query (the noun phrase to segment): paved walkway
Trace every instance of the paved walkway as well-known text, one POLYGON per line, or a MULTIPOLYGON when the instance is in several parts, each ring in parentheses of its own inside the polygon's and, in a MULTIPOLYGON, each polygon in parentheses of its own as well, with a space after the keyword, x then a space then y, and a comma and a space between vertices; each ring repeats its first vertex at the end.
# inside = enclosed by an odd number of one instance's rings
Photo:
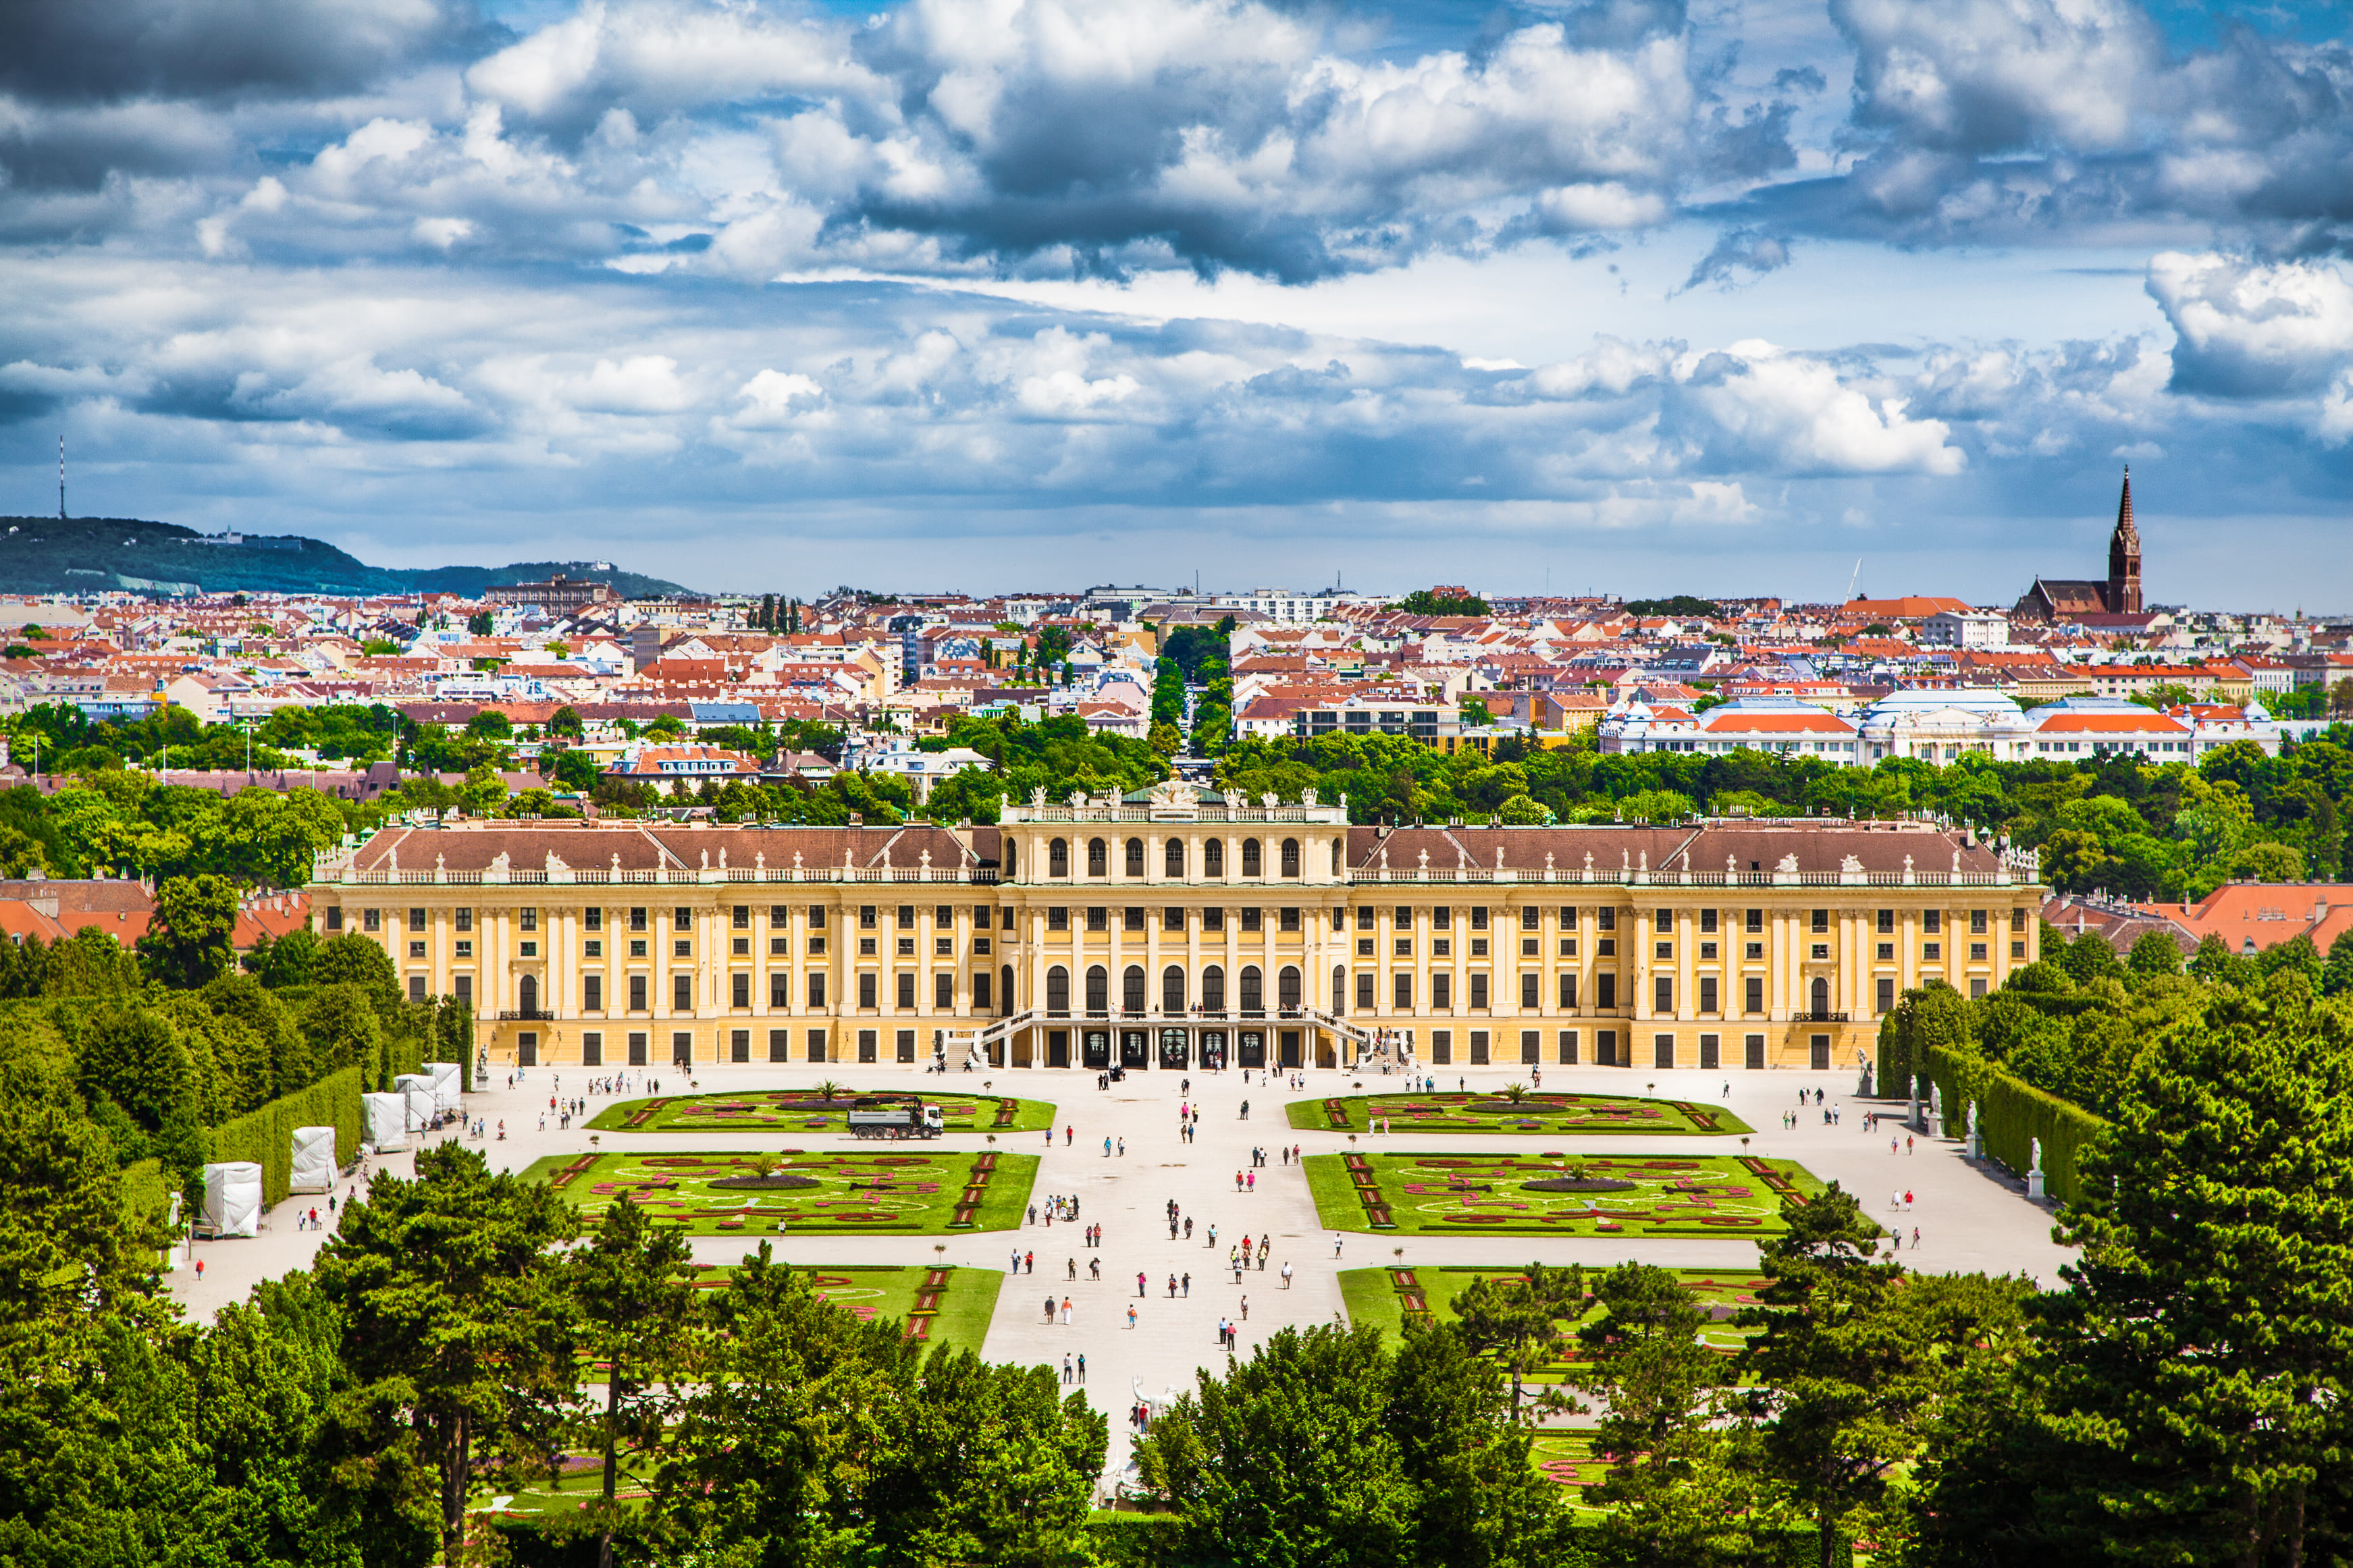
MULTIPOLYGON (((790 1237, 787 1255, 794 1263, 931 1263, 941 1242, 948 1263, 1004 1270, 1015 1247, 1036 1254, 1036 1274, 1006 1280, 984 1352, 990 1360, 1061 1361, 1084 1353, 1091 1398, 1112 1416, 1113 1477, 1126 1465, 1130 1405, 1190 1386, 1195 1370, 1223 1365, 1215 1334, 1220 1316, 1241 1320, 1241 1353, 1282 1326, 1330 1321, 1342 1310, 1337 1270, 1388 1263, 1398 1247, 1409 1265, 1610 1264, 1630 1258, 1667 1265, 1752 1267, 1754 1246, 1743 1242, 1342 1233, 1322 1228, 1303 1176, 1275 1152, 1289 1143, 1312 1155, 1349 1148, 1345 1133, 1291 1130, 1282 1107, 1293 1100, 1346 1092, 1356 1079, 1311 1069, 1297 1091, 1233 1073, 1193 1075, 1189 1096, 1175 1073, 1140 1072, 1101 1092, 1092 1074, 1001 1071, 988 1079, 999 1090, 1059 1103, 1051 1147, 1041 1133, 1000 1134, 998 1148, 1042 1154, 1035 1196, 1076 1195, 1081 1222, 941 1237, 790 1237), (1225 1259, 1244 1235, 1274 1238, 1267 1268, 1236 1283, 1225 1259), (1103 1280, 1089 1279, 1083 1225, 1103 1225, 1103 1280), (1173 1198, 1196 1224, 1191 1240, 1169 1240, 1165 1208, 1173 1198), (1198 1142, 1183 1142, 1177 1131, 1180 1100, 1201 1106, 1198 1142), (1255 1146, 1268 1151, 1253 1193, 1234 1191, 1255 1146), (1169 1298, 1166 1279, 1190 1274, 1190 1292, 1169 1298), (1103 1155, 1104 1137, 1126 1141, 1125 1157, 1103 1155), (1062 1297, 1073 1303, 1071 1327, 1059 1321, 1062 1297), (1050 1291, 1058 1306, 1051 1323, 1041 1310, 1050 1291)), ((1546 1088, 1700 1100, 1726 1106, 1755 1128, 1749 1152, 1792 1160, 1858 1194, 1873 1217, 1905 1230, 1905 1263, 1930 1268, 2023 1273, 2050 1287, 2068 1255, 2049 1239, 2050 1215, 2008 1177, 1963 1158, 1959 1144, 1922 1138, 1905 1153, 1861 1130, 1863 1111, 1886 1105, 1855 1100, 1849 1075, 1585 1068, 1547 1069, 1546 1088), (1801 1089, 1822 1088, 1842 1123, 1827 1127, 1810 1102, 1793 1130, 1780 1125, 1801 1089), (1891 1213, 1891 1194, 1910 1190, 1910 1211, 1891 1213), (1908 1235, 1923 1232, 1916 1260, 1908 1235)), ((201 1285, 185 1266, 169 1277, 175 1294, 198 1315, 246 1296, 256 1280, 307 1266, 326 1233, 296 1230, 296 1213, 323 1200, 302 1197, 272 1210, 260 1237, 195 1244, 207 1267, 201 1285)), ((494 1131, 480 1146, 503 1169, 589 1148, 586 1129, 538 1130, 559 1074, 537 1068, 514 1090, 499 1079, 468 1104, 494 1131)), ((1736 1152, 1737 1139, 1432 1135, 1361 1138, 1358 1146, 1428 1152, 1556 1149, 1587 1155, 1684 1149, 1736 1152)), ((715 1069, 703 1089, 799 1088, 829 1077, 850 1086, 972 1092, 976 1080, 831 1067, 715 1069)), ((728 1149, 810 1145, 810 1134, 601 1133, 600 1148, 728 1149)), ((1440 1086, 1493 1089, 1525 1074, 1518 1068, 1444 1074, 1440 1086)), ((741 1237, 696 1237, 698 1261, 732 1262, 745 1250, 741 1237)), ((379 1168, 406 1176, 413 1157, 393 1154, 379 1168)), ((577 1070, 561 1075, 570 1094, 585 1086, 577 1070)), ((660 1073, 666 1092, 686 1089, 677 1074, 660 1073)), ((615 1097, 592 1098, 591 1117, 615 1097)))

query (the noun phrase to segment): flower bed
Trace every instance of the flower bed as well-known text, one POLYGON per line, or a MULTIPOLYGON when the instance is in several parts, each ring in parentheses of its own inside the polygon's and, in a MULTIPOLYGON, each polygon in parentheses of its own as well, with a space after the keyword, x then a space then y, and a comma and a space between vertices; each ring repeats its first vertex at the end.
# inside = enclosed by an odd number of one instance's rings
POLYGON ((846 1131, 846 1115, 854 1100, 862 1098, 919 1099, 940 1109, 949 1131, 1034 1131, 1052 1125, 1056 1108, 1052 1103, 986 1094, 949 1094, 895 1089, 885 1090, 845 1090, 828 1098, 808 1091, 786 1089, 650 1098, 619 1102, 599 1111, 586 1125, 598 1131, 716 1132, 776 1131, 846 1131))
POLYGON ((1821 1185, 1796 1163, 1742 1155, 1643 1155, 1580 1157, 1572 1163, 1563 1157, 1461 1154, 1420 1155, 1381 1152, 1310 1156, 1305 1163, 1323 1223, 1330 1228, 1645 1237, 1683 1236, 1751 1239, 1782 1230, 1784 1210, 1804 1204, 1821 1185), (1544 1190, 1544 1184, 1573 1183, 1573 1191, 1544 1190))
POLYGON ((581 1208, 585 1223, 594 1226, 615 1203, 628 1202, 697 1234, 870 1232, 934 1233, 953 1228, 1003 1229, 1018 1224, 1037 1164, 1036 1156, 938 1150, 918 1152, 815 1153, 787 1149, 780 1156, 746 1153, 600 1153, 542 1162, 532 1170, 581 1208), (775 1183, 754 1186, 761 1159, 776 1162, 775 1183))
POLYGON ((1679 1134, 1710 1136, 1746 1133, 1754 1130, 1727 1110, 1706 1103, 1564 1091, 1528 1091, 1521 1098, 1464 1093, 1405 1093, 1361 1095, 1292 1102, 1288 1108, 1290 1125, 1299 1129, 1368 1132, 1377 1121, 1386 1121, 1390 1133, 1679 1134))

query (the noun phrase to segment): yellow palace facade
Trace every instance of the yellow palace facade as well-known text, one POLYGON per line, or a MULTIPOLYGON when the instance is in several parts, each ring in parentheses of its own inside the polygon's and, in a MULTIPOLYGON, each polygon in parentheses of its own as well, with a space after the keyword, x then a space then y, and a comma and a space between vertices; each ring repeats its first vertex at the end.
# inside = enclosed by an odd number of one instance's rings
POLYGON ((1978 994, 2031 959, 2040 893, 2033 857, 1926 822, 1715 819, 1672 826, 1350 826, 1344 805, 1240 801, 1172 782, 1123 797, 1008 805, 1002 825, 795 826, 499 822, 391 828, 320 859, 313 880, 313 922, 323 935, 355 931, 383 942, 411 996, 459 994, 474 1006, 480 1050, 495 1064, 592 1067, 802 1063, 1145 1070, 1345 1064, 1369 1051, 1419 1065, 1743 1068, 1850 1067, 1903 991, 1936 977, 1978 994))

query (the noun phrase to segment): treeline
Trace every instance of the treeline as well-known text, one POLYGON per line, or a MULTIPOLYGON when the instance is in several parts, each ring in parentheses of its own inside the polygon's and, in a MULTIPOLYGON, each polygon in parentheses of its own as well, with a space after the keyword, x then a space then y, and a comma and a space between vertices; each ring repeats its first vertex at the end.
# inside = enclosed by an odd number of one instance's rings
POLYGON ((2072 939, 2046 922, 2042 929, 2038 961, 2014 971, 2001 988, 1970 1000, 1941 982, 1905 994, 1881 1024, 1876 1079, 1882 1092, 1901 1097, 1909 1091, 1913 1076, 1930 1072, 1930 1052, 1949 1052, 1961 1063, 1982 1063, 2106 1120, 2118 1116, 2129 1085, 2147 1057, 2168 1050, 2173 1038, 2219 1020, 2263 1020, 2292 1027, 2319 1027, 2353 1039, 2353 931, 2337 935, 2325 956, 2306 934, 2252 955, 2233 952, 2222 938, 2208 935, 2186 963, 2176 942, 2160 932, 2145 933, 2121 956, 2094 931, 2072 939))
POLYGON ((26 766, 38 755, 42 773, 71 775, 133 765, 196 770, 239 770, 250 765, 261 771, 297 765, 286 754, 296 750, 311 752, 323 760, 357 765, 391 757, 401 723, 396 710, 381 703, 279 708, 248 729, 239 723, 205 723, 187 709, 170 705, 143 719, 97 721, 71 703, 37 704, 0 722, 0 729, 26 766))
MULTIPOLYGON (((994 1366, 943 1347, 926 1355, 892 1322, 868 1322, 827 1303, 764 1249, 712 1289, 699 1289, 684 1242, 627 1205, 577 1247, 575 1211, 545 1185, 489 1172, 479 1153, 445 1144, 419 1154, 415 1180, 380 1176, 306 1271, 264 1286, 205 1328, 180 1327, 100 1233, 118 1196, 97 1173, 70 1194, 1 1192, 0 1290, 10 1287, 0 1342, 0 1557, 28 1566, 248 1563, 309 1568, 389 1568, 615 1552, 622 1562, 896 1564, 1082 1563, 1089 1505, 1107 1447, 1106 1422, 1044 1367, 994 1366), (490 1498, 543 1489, 536 1525, 486 1511, 490 1498), (543 1490, 583 1464, 597 1483, 586 1506, 543 1490), (41 1263, 74 1254, 51 1288, 9 1270, 30 1249, 41 1263), (87 1247, 41 1245, 60 1234, 87 1247)), ((0 1128, 29 1112, 0 1086, 0 1128)), ((62 1163, 82 1151, 56 1140, 42 1151, 62 1163)), ((22 1159, 12 1139, 0 1172, 22 1159)))
POLYGON ((281 792, 253 786, 227 798, 215 792, 161 783, 155 774, 117 768, 90 773, 47 796, 28 784, 0 791, 0 875, 22 877, 40 872, 66 879, 108 876, 165 878, 210 872, 247 886, 299 887, 308 879, 313 851, 333 847, 349 826, 375 814, 349 814, 338 801, 307 786, 281 792))
POLYGON ((1218 776, 1228 788, 1295 800, 1311 786, 1328 803, 1345 793, 1354 822, 1500 818, 1504 823, 1672 822, 1697 815, 1887 816, 1928 810, 2001 834, 2042 851, 2044 880, 2062 890, 2102 889, 2137 899, 2197 900, 2227 880, 2341 880, 2348 875, 2348 815, 2353 812, 2353 728, 2342 727, 2269 758, 2253 742, 2232 742, 2197 761, 2151 765, 2135 758, 2001 763, 1973 757, 1944 767, 1905 758, 1852 769, 1821 759, 1760 752, 1599 754, 1588 740, 1548 750, 1507 738, 1491 758, 1472 751, 1442 755, 1404 736, 1329 734, 1309 741, 1240 739, 1223 752, 1218 776))
POLYGON ((168 1190, 191 1193, 209 1152, 208 1131, 347 1069, 357 1069, 365 1089, 382 1089, 425 1059, 467 1060, 472 1026, 467 1009, 452 998, 412 1003, 402 996, 390 961, 379 945, 353 933, 319 941, 306 929, 257 948, 243 972, 223 963, 182 986, 153 973, 149 954, 132 954, 94 927, 53 944, 0 942, 0 1072, 28 1072, 51 1089, 56 1110, 95 1132, 118 1170, 155 1159, 168 1190))

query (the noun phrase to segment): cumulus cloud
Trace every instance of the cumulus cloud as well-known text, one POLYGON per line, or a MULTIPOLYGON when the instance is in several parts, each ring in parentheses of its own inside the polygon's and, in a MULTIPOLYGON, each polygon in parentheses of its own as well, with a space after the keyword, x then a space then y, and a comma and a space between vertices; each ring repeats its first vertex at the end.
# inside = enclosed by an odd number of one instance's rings
POLYGON ((12 271, 0 331, 0 436, 35 469, 34 419, 148 462, 164 498, 287 488, 399 513, 419 494, 514 512, 794 493, 879 511, 954 496, 997 507, 1326 518, 1352 507, 1403 537, 1408 511, 1472 528, 1802 527, 1895 490, 1945 508, 2041 507, 2078 471, 2198 452, 2205 504, 2337 505, 2353 435, 2353 312, 2342 254, 2353 242, 2353 65, 2345 47, 2234 30, 2196 50, 2168 41, 2139 0, 1821 0, 1816 7, 1568 0, 1473 17, 1443 8, 1384 38, 1345 12, 1275 0, 906 0, 871 17, 776 0, 553 0, 511 31, 460 0, 26 0, 0 67, 0 247, 12 271), (2006 320, 1959 331, 1947 301, 1915 319, 1877 279, 1812 338, 1764 274, 1820 267, 1831 296, 1873 265, 1857 239, 1923 248, 2016 242, 2163 249, 2144 280, 2170 332, 2114 312, 2075 342, 2008 342, 2006 320), (1399 325, 1377 302, 1429 285, 1452 296, 1399 325))
POLYGON ((2146 286, 2178 333, 2172 383, 2177 389, 2223 397, 2268 398, 2311 395, 2337 384, 2353 363, 2353 280, 2340 266, 2315 261, 2264 265, 2225 255, 2165 252, 2151 260, 2146 286))
MULTIPOLYGON (((202 246, 347 258, 425 247, 507 260, 597 259, 629 268, 755 276, 827 266, 934 273, 1029 270, 1112 276, 1171 266, 1303 281, 1446 251, 1471 254, 1534 237, 1642 230, 1669 221, 1699 185, 1762 177, 1794 163, 1781 88, 1733 89, 1678 5, 1612 0, 1416 54, 1369 52, 1356 32, 1272 0, 909 0, 866 26, 820 11, 704 0, 589 0, 518 37, 475 24, 456 0, 245 0, 238 21, 276 26, 227 99, 195 52, 181 71, 128 69, 82 107, 0 102, 0 145, 20 224, 138 223, 126 204, 34 213, 20 194, 50 185, 98 191, 110 175, 132 172, 186 180, 202 246), (238 207, 265 150, 295 205, 272 225, 238 207)), ((204 9, 173 0, 127 0, 167 37, 204 9)), ((78 37, 68 19, 111 8, 42 5, 61 52, 78 37)))
POLYGON ((1956 479, 1984 454, 2055 425, 2100 452, 2154 435, 2167 367, 2129 346, 2039 353, 2010 347, 1940 350, 1909 362, 1807 353, 1757 340, 1710 347, 1599 336, 1575 357, 1533 366, 1364 338, 1198 320, 1150 322, 1055 312, 997 299, 877 284, 735 291, 658 324, 646 321, 638 286, 619 279, 566 295, 555 321, 513 288, 426 295, 421 274, 282 275, 268 300, 220 295, 193 268, 153 280, 152 314, 120 325, 73 359, 17 356, 0 380, 48 405, 123 398, 186 441, 202 430, 227 443, 241 426, 300 423, 401 466, 405 449, 462 442, 522 466, 608 466, 618 453, 706 451, 698 466, 792 467, 808 485, 876 496, 944 489, 1013 498, 1039 488, 1146 505, 1172 498, 1450 497, 1472 485, 1493 501, 1599 501, 1612 494, 1767 479, 1956 479), (353 310, 347 289, 376 302, 353 310))
POLYGON ((1676 367, 1683 433, 1719 468, 1751 468, 1815 476, 1911 472, 1950 477, 1964 469, 1967 455, 1947 441, 1952 430, 1943 420, 1912 417, 1906 396, 1873 376, 1847 374, 1821 358, 1789 353, 1769 343, 1745 341, 1719 353, 1686 356, 1676 367))
POLYGON ((476 47, 496 34, 482 24, 470 0, 16 0, 7 7, 6 48, 0 51, 0 91, 36 100, 121 100, 163 97, 269 97, 348 92, 425 60, 476 47))
POLYGON ((2344 245, 2353 234, 2353 58, 2343 42, 2305 43, 2235 26, 2213 47, 2179 52, 2138 0, 1831 0, 1831 16, 1856 52, 1848 145, 1862 155, 1849 174, 1765 194, 1766 205, 1815 228, 1938 242, 2112 234, 2154 219, 2236 224, 2284 248, 2344 245))

